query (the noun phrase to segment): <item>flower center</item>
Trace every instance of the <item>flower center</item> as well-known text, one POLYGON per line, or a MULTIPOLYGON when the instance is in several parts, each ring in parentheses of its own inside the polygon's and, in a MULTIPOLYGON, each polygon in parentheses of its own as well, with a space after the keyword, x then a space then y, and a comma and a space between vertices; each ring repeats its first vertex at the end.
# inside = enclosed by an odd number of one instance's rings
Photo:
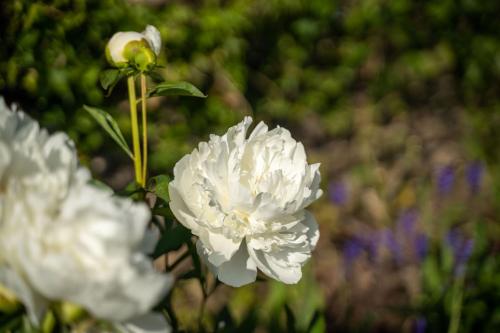
POLYGON ((246 236, 248 232, 250 227, 249 214, 238 210, 234 210, 227 214, 224 222, 224 226, 225 232, 228 236, 233 237, 240 238, 246 236))

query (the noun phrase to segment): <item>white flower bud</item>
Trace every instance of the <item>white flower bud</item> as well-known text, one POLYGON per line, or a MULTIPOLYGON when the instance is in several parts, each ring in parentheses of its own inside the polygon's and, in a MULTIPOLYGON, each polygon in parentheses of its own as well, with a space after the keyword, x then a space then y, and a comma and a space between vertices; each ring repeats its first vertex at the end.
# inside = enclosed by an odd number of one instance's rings
POLYGON ((109 41, 106 48, 106 54, 110 63, 117 66, 126 65, 129 60, 125 56, 125 48, 127 44, 133 41, 140 41, 145 38, 143 34, 136 32, 116 32, 109 41))
POLYGON ((106 47, 106 56, 108 61, 112 66, 119 67, 123 67, 128 65, 132 65, 142 71, 147 69, 156 64, 156 56, 159 55, 161 47, 161 38, 159 30, 152 25, 148 25, 145 30, 141 33, 129 31, 129 32, 116 32, 109 41, 106 47))

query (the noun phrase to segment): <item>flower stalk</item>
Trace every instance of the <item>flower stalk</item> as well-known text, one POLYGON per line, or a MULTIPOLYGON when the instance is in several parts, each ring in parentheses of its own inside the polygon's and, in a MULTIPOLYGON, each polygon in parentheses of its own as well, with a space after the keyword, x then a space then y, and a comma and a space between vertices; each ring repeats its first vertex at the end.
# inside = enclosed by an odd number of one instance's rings
POLYGON ((455 280, 453 287, 451 308, 450 325, 449 323, 448 333, 458 333, 460 326, 460 322, 462 310, 463 296, 463 291, 465 279, 465 274, 460 274, 455 280))
POLYGON ((147 178, 147 170, 148 148, 147 125, 147 112, 146 93, 147 85, 145 73, 141 73, 140 77, 141 79, 141 104, 142 118, 143 146, 142 150, 143 154, 142 175, 143 184, 147 178))
POLYGON ((137 183, 144 187, 145 186, 144 181, 142 177, 142 165, 139 132, 138 120, 137 113, 137 102, 135 90, 135 84, 133 75, 127 78, 128 88, 130 109, 131 123, 133 146, 134 164, 135 174, 135 178, 137 183))

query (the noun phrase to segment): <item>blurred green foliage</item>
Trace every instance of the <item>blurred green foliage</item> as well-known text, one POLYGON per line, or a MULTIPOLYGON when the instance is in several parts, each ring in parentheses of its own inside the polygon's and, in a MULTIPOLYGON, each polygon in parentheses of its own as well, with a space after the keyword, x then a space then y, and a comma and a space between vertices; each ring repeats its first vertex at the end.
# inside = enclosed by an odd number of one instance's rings
POLYGON ((90 153, 103 148, 104 138, 87 116, 81 113, 81 104, 114 106, 125 97, 123 87, 106 100, 98 83, 98 75, 106 66, 103 51, 108 38, 118 30, 142 30, 146 24, 155 24, 160 30, 165 41, 160 61, 165 66, 164 77, 173 80, 185 79, 201 87, 210 96, 206 101, 164 100, 153 117, 155 142, 152 162, 155 169, 169 167, 192 146, 192 133, 205 136, 211 130, 221 131, 249 112, 270 121, 298 123, 315 115, 321 115, 322 136, 348 135, 353 125, 351 109, 361 100, 375 108, 381 120, 406 111, 453 112, 455 108, 468 109, 477 143, 472 145, 475 154, 496 163, 500 159, 497 147, 500 140, 494 131, 500 123, 498 91, 500 87, 500 43, 498 39, 500 4, 495 1, 463 0, 425 1, 398 0, 334 1, 311 0, 203 1, 157 1, 155 5, 127 4, 119 0, 88 1, 66 0, 39 1, 11 0, 1 7, 0 93, 40 117, 43 124, 53 129, 66 129, 78 142, 83 153, 90 153))
MULTIPOLYGON (((16 102, 52 130, 66 130, 76 141, 83 161, 88 164, 97 153, 108 161, 107 169, 99 176, 106 177, 120 166, 130 164, 127 159, 82 109, 83 104, 101 107, 111 112, 124 132, 126 138, 130 138, 125 83, 120 83, 107 99, 99 83, 99 75, 107 66, 104 55, 105 42, 117 31, 142 31, 146 24, 154 24, 161 31, 164 44, 159 60, 165 80, 191 82, 208 95, 208 99, 160 98, 150 104, 151 174, 166 173, 182 155, 192 150, 197 141, 214 132, 220 133, 246 115, 251 114, 272 124, 279 123, 298 130, 297 136, 311 147, 320 146, 332 138, 350 138, 355 124, 353 109, 361 106, 373 110, 377 121, 382 124, 403 113, 448 115, 460 113, 465 119, 465 145, 471 157, 485 161, 491 175, 497 201, 494 211, 500 213, 500 137, 496 131, 500 126, 500 2, 475 0, 412 1, 408 0, 221 0, 161 1, 81 0, 11 0, 3 2, 0 10, 0 93, 10 102, 16 102)), ((499 325, 498 301, 500 264, 497 257, 490 257, 487 250, 476 250, 472 269, 481 277, 464 296, 464 331, 482 331, 499 325)), ((290 331, 286 325, 296 321, 298 331, 305 331, 315 308, 322 312, 323 305, 317 296, 318 291, 310 292, 303 284, 286 291, 279 285, 272 288, 266 311, 282 317, 282 322, 267 325, 271 331, 290 331), (296 313, 301 311, 298 295, 310 294, 312 299, 303 317, 293 319, 283 307, 286 302, 296 313)), ((441 332, 447 327, 449 309, 441 290, 432 295, 430 286, 428 297, 421 301, 425 308, 420 310, 441 332)), ((313 328, 320 332, 325 319, 321 315, 313 328)), ((244 289, 239 292, 243 299, 256 297, 244 289)), ((250 325, 255 315, 251 310, 248 315, 250 325)), ((440 275, 439 268, 426 276, 440 275)), ((227 308, 220 316, 229 317, 227 308)))

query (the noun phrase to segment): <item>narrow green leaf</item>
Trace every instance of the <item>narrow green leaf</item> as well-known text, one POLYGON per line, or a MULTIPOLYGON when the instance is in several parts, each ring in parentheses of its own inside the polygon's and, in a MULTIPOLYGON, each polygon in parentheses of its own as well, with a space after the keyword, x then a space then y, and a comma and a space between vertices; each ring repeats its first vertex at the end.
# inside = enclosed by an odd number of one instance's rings
POLYGON ((319 310, 315 310, 307 328, 306 332, 309 333, 320 333, 325 331, 325 322, 324 317, 320 312, 319 310))
POLYGON ((161 96, 188 96, 204 98, 207 97, 200 90, 193 85, 187 82, 174 82, 176 83, 168 82, 162 82, 148 91, 148 97, 161 96))
POLYGON ((296 321, 295 316, 292 310, 287 303, 284 306, 286 317, 287 332, 288 332, 292 333, 296 331, 295 325, 296 327, 296 321))
POLYGON ((177 250, 186 242, 190 239, 191 235, 190 231, 182 225, 178 224, 178 225, 171 229, 164 232, 161 238, 156 246, 153 256, 156 258, 168 252, 177 250))
POLYGON ((160 198, 166 202, 170 201, 169 200, 169 196, 168 187, 170 180, 170 178, 166 175, 160 175, 150 178, 148 186, 148 190, 154 193, 160 198))
POLYGON ((130 158, 134 159, 133 155, 116 122, 111 115, 104 111, 100 109, 84 105, 84 109, 88 112, 115 141, 129 156, 130 158))

